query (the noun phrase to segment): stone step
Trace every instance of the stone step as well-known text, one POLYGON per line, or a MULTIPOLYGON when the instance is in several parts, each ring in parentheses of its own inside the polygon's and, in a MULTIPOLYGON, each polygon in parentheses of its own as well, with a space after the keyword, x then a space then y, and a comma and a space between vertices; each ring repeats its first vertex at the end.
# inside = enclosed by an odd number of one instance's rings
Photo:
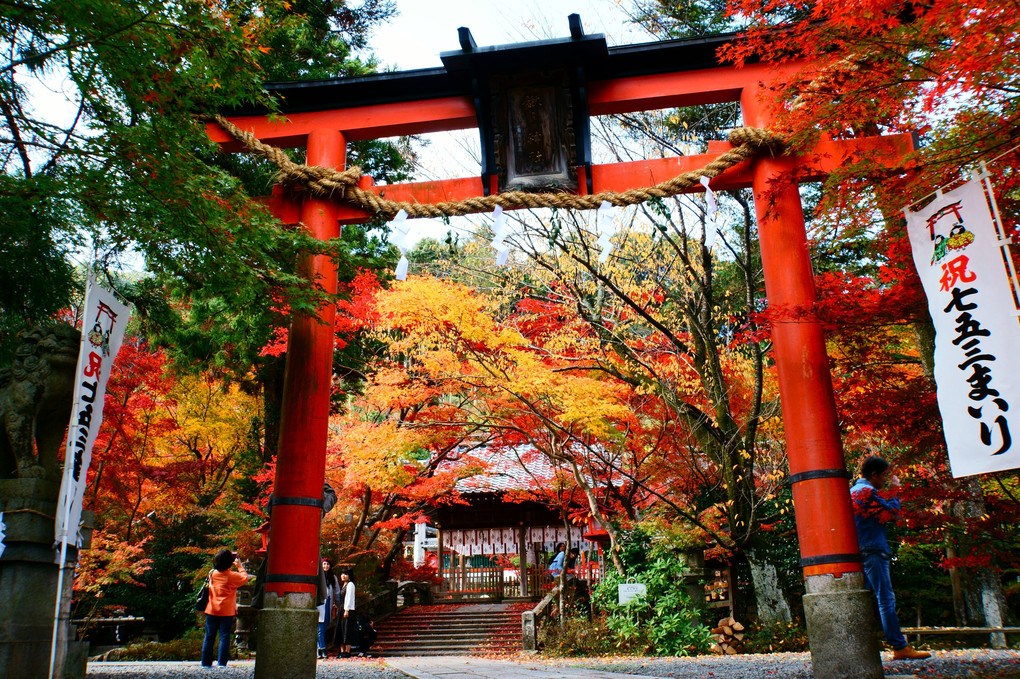
POLYGON ((420 643, 473 642, 483 642, 490 641, 494 643, 508 643, 520 640, 522 634, 515 634, 480 635, 464 634, 454 634, 442 636, 417 636, 413 637, 403 636, 379 636, 375 642, 379 644, 398 645, 412 643, 420 643))
POLYGON ((494 605, 490 608, 456 605, 445 609, 431 606, 424 610, 412 608, 407 609, 378 624, 379 636, 372 650, 383 656, 435 656, 514 652, 520 650, 521 643, 520 620, 520 606, 506 607, 494 605))
POLYGON ((382 634, 381 632, 377 638, 377 642, 399 643, 429 640, 468 639, 502 639, 519 638, 521 634, 519 631, 499 631, 492 633, 464 632, 451 632, 440 634, 382 634))
POLYGON ((401 625, 391 626, 377 626, 378 635, 394 635, 413 636, 426 634, 431 635, 440 635, 456 633, 467 633, 481 635, 515 632, 519 634, 522 627, 518 624, 505 626, 439 626, 435 627, 421 626, 405 626, 401 625))
POLYGON ((454 644, 483 644, 488 643, 499 644, 514 643, 520 640, 520 634, 515 635, 455 635, 440 637, 402 637, 378 638, 375 643, 382 646, 440 645, 439 646, 454 644))
POLYGON ((456 644, 458 645, 434 646, 397 646, 389 647, 373 645, 371 652, 381 655, 421 655, 434 653, 452 655, 474 653, 480 653, 496 651, 514 651, 522 649, 520 644, 501 644, 497 645, 475 644, 456 644))
POLYGON ((447 612, 432 613, 424 612, 402 612, 393 617, 420 618, 445 618, 468 619, 485 619, 505 617, 512 617, 521 613, 510 611, 502 611, 486 613, 480 613, 472 612, 460 613, 453 611, 447 612))
POLYGON ((449 624, 433 625, 417 624, 409 625, 405 624, 383 625, 377 625, 377 630, 381 633, 392 631, 411 634, 422 633, 442 633, 450 631, 469 631, 483 634, 503 630, 520 629, 520 622, 514 621, 508 624, 480 625, 463 625, 449 624))
MULTIPOLYGON (((487 649, 465 649, 461 651, 455 650, 432 650, 408 651, 396 650, 378 654, 384 657, 430 657, 451 656, 474 655, 481 653, 496 653, 503 652, 510 653, 520 649, 502 649, 491 651, 487 649)), ((373 646, 373 653, 375 649, 373 646)))
POLYGON ((450 630, 474 630, 483 632, 511 627, 520 627, 520 621, 508 621, 504 623, 483 623, 461 624, 445 622, 439 623, 412 623, 402 622, 391 624, 382 624, 376 626, 380 632, 388 630, 429 631, 436 632, 450 630))
POLYGON ((415 624, 428 624, 432 623, 453 624, 493 624, 520 619, 520 615, 509 615, 511 616, 499 615, 501 616, 478 617, 464 618, 453 616, 394 616, 382 622, 381 624, 389 624, 399 622, 403 622, 415 624))

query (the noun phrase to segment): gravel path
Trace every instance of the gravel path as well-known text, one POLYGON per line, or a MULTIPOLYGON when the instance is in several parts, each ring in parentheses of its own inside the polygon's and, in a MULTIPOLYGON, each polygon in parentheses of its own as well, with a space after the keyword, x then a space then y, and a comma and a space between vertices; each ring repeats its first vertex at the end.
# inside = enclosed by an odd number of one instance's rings
MULTIPOLYGON (((211 670, 202 668, 198 662, 102 662, 88 663, 87 679, 249 679, 254 676, 254 660, 232 661, 225 669, 214 666, 211 670)), ((334 660, 318 662, 316 679, 408 679, 407 675, 397 670, 387 667, 379 659, 365 660, 360 659, 334 660)))
MULTIPOLYGON (((569 666, 657 677, 692 679, 799 679, 812 677, 809 653, 779 653, 762 655, 716 656, 703 656, 692 658, 628 658, 544 661, 569 666)), ((995 650, 977 649, 960 651, 936 651, 934 657, 924 661, 891 661, 891 653, 883 653, 885 676, 912 675, 921 679, 1020 679, 1020 650, 995 650)))
MULTIPOLYGON (((531 675, 531 671, 544 672, 545 676, 587 674, 576 670, 594 671, 587 676, 598 677, 600 672, 683 679, 806 679, 811 677, 808 653, 787 653, 781 654, 683 658, 542 659, 530 655, 508 660, 480 659, 461 659, 470 665, 472 676, 502 677, 531 675)), ((921 661, 886 661, 884 665, 886 677, 915 677, 919 679, 1020 679, 1020 650, 968 650, 964 651, 938 651, 933 659, 921 661)), ((91 679, 195 679, 203 677, 251 679, 254 669, 254 661, 239 661, 224 669, 204 670, 197 662, 163 663, 90 663, 87 676, 91 679)), ((385 660, 351 660, 320 661, 316 679, 408 679, 408 675, 385 665, 385 660)), ((431 666, 429 658, 401 659, 414 673, 424 675, 434 670, 451 678, 457 674, 455 658, 437 659, 431 666)))

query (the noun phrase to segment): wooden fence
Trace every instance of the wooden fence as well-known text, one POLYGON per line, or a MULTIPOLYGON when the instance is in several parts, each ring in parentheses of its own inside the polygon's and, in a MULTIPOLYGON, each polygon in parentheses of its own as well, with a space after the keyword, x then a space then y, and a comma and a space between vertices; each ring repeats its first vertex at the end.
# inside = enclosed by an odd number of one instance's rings
MULTIPOLYGON (((434 589, 436 599, 461 600, 490 600, 495 601, 522 596, 520 569, 497 564, 478 566, 471 566, 465 562, 451 566, 445 565, 441 572, 442 583, 434 589)), ((527 596, 537 599, 544 596, 557 584, 557 580, 545 567, 529 565, 525 571, 528 583, 527 596)), ((602 569, 600 563, 590 562, 582 567, 573 570, 570 574, 588 583, 590 589, 601 579, 602 569)))
POLYGON ((442 581, 435 594, 437 599, 470 600, 489 600, 498 601, 504 599, 504 570, 502 566, 494 565, 479 567, 470 567, 463 563, 449 568, 443 568, 441 572, 442 581))

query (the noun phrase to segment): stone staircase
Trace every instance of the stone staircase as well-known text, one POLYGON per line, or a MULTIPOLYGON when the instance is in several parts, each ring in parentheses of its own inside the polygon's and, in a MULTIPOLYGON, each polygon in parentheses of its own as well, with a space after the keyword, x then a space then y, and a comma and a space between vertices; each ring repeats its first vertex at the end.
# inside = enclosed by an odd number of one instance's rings
POLYGON ((454 604, 415 606, 403 610, 377 624, 378 638, 371 650, 371 654, 384 657, 403 656, 483 655, 512 653, 521 650, 521 613, 533 607, 533 602, 492 604, 454 604))

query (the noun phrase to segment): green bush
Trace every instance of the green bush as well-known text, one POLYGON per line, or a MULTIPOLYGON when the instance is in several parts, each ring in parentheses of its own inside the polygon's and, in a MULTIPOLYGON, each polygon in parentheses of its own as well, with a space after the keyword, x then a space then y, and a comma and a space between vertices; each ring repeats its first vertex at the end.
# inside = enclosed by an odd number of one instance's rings
MULTIPOLYGON (((212 556, 222 542, 216 531, 222 527, 218 521, 223 519, 223 515, 210 511, 192 513, 185 515, 155 515, 146 522, 147 538, 144 555, 151 560, 149 569, 136 578, 137 582, 116 582, 104 588, 101 599, 104 605, 122 607, 126 614, 143 617, 163 641, 175 639, 185 634, 196 625, 194 606, 195 597, 211 566, 212 556)), ((89 601, 78 601, 84 618, 90 609, 89 601)))
POLYGON ((201 655, 202 637, 187 636, 182 638, 164 642, 148 642, 131 644, 121 649, 115 649, 106 655, 106 661, 200 661, 201 655))
POLYGON ((786 623, 782 622, 776 622, 747 629, 743 641, 743 652, 748 653, 800 652, 808 650, 808 639, 806 629, 797 622, 786 623))
POLYGON ((547 654, 557 657, 582 656, 596 656, 620 653, 615 635, 607 626, 605 618, 590 620, 586 618, 568 618, 562 628, 554 621, 547 621, 540 630, 539 637, 540 646, 547 654))
MULTIPOLYGON (((183 637, 165 642, 148 642, 134 643, 122 648, 114 649, 105 655, 105 660, 126 662, 133 661, 199 661, 201 657, 201 649, 204 636, 204 627, 196 629, 189 630, 183 637)), ((236 644, 231 644, 231 658, 247 657, 247 652, 239 654, 236 644)))
MULTIPOLYGON (((626 575, 621 577, 616 571, 609 571, 592 594, 593 608, 597 615, 605 615, 606 627, 612 634, 617 652, 648 652, 660 655, 684 656, 706 652, 711 644, 710 629, 701 623, 702 603, 687 592, 688 574, 693 567, 688 565, 685 551, 691 547, 684 540, 668 534, 637 529, 631 532, 622 551, 626 575), (634 581, 646 585, 647 594, 623 606, 618 603, 618 585, 626 581, 634 581)), ((700 579, 691 583, 700 586, 700 579)))

